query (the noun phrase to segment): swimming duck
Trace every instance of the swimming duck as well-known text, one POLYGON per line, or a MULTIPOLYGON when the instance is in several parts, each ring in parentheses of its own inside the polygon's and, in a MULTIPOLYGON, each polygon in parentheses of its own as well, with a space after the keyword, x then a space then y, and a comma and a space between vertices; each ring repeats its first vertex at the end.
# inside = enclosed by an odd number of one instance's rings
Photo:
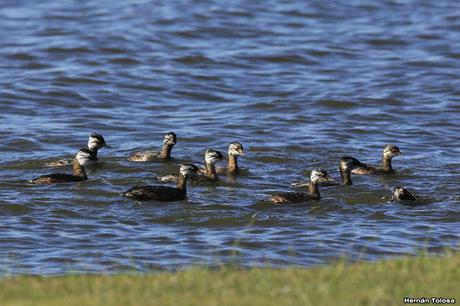
MULTIPOLYGON (((211 149, 207 149, 205 152, 205 168, 199 168, 197 175, 191 178, 191 181, 196 182, 216 182, 220 180, 217 174, 215 164, 219 161, 223 161, 223 154, 219 151, 211 149)), ((179 178, 177 175, 168 175, 164 176, 160 176, 156 178, 161 181, 166 182, 177 182, 179 178)))
MULTIPOLYGON (((81 152, 90 154, 90 158, 86 160, 85 165, 97 162, 98 160, 97 154, 99 149, 104 147, 111 148, 106 142, 104 138, 101 134, 93 133, 89 135, 88 141, 87 148, 80 149, 81 152)), ((73 159, 61 159, 61 160, 45 163, 45 166, 52 167, 59 167, 69 165, 73 163, 73 159)))
POLYGON ((164 137, 163 146, 160 151, 151 150, 138 152, 133 153, 128 159, 130 161, 142 162, 160 160, 166 160, 171 159, 171 153, 172 149, 177 142, 177 138, 175 132, 168 132, 164 137))
POLYGON ((219 178, 217 174, 215 164, 218 162, 223 160, 223 154, 219 151, 211 149, 207 149, 205 152, 205 167, 201 169, 199 174, 196 179, 196 181, 207 182, 214 182, 219 181, 219 178))
POLYGON ((342 158, 341 158, 339 162, 339 169, 343 184, 344 185, 348 186, 353 185, 352 183, 351 176, 351 172, 355 169, 360 167, 365 168, 368 166, 362 163, 354 157, 347 156, 342 158))
POLYGON ((304 193, 288 192, 276 194, 271 197, 271 201, 278 204, 299 203, 315 200, 319 200, 321 197, 319 191, 319 184, 326 182, 332 182, 334 181, 328 174, 325 170, 320 169, 318 170, 314 170, 311 172, 309 185, 308 186, 308 193, 304 193))
POLYGON ((219 174, 226 174, 235 175, 239 174, 240 170, 238 166, 238 157, 242 155, 245 155, 243 145, 235 140, 234 142, 230 143, 228 150, 228 162, 227 167, 219 167, 215 170, 219 174))
POLYGON ((382 161, 382 167, 376 167, 365 164, 366 167, 355 168, 352 172, 359 175, 368 174, 394 174, 395 170, 392 167, 392 159, 397 156, 403 154, 398 147, 394 145, 389 144, 384 146, 383 150, 382 161))
POLYGON ((33 184, 48 184, 59 183, 76 182, 83 181, 87 180, 87 177, 85 169, 83 165, 88 162, 91 156, 88 152, 79 151, 76 155, 72 165, 73 165, 73 174, 68 174, 58 173, 46 175, 41 176, 31 180, 30 182, 33 184))
POLYGON ((415 195, 407 190, 406 188, 397 186, 399 187, 395 187, 392 192, 392 196, 391 200, 394 201, 408 200, 409 201, 416 201, 417 199, 415 195))
POLYGON ((152 200, 168 202, 175 201, 183 200, 187 197, 186 186, 187 180, 198 172, 198 168, 194 165, 190 164, 182 164, 180 167, 177 185, 177 187, 157 186, 136 186, 123 193, 122 195, 137 200, 152 200))

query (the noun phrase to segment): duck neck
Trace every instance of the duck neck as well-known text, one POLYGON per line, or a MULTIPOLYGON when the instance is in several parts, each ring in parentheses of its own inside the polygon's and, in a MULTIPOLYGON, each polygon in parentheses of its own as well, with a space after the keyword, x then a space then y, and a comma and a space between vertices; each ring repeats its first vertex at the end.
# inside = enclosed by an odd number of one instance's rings
POLYGON ((340 174, 344 185, 348 186, 353 185, 351 178, 351 170, 350 170, 346 168, 340 167, 340 174))
POLYGON ((318 184, 311 181, 310 180, 308 187, 308 194, 313 197, 315 198, 320 199, 320 196, 318 184))
POLYGON ((87 179, 87 177, 85 169, 76 159, 73 163, 73 175, 76 176, 86 179, 87 179))
POLYGON ((91 160, 96 161, 97 161, 97 155, 99 147, 95 147, 91 149, 88 148, 88 150, 91 156, 91 160))
POLYGON ((167 159, 171 158, 171 153, 173 146, 173 145, 164 143, 159 156, 162 159, 167 159))
POLYGON ((177 188, 184 194, 186 194, 186 186, 187 178, 181 174, 180 173, 179 178, 177 184, 177 188))
POLYGON ((211 162, 207 162, 205 163, 206 175, 207 177, 213 180, 217 180, 218 178, 215 166, 215 164, 211 162))
POLYGON ((227 167, 228 173, 233 173, 233 174, 238 172, 239 171, 238 164, 237 159, 238 161, 238 157, 233 155, 229 155, 228 165, 227 167))
POLYGON ((383 170, 386 172, 394 172, 394 169, 392 167, 392 158, 391 156, 387 156, 383 155, 382 160, 383 170))

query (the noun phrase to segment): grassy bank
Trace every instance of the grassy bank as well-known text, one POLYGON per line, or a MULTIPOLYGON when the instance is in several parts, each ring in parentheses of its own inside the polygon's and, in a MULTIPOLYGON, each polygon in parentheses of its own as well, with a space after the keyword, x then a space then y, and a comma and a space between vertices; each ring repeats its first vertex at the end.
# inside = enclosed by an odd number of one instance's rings
POLYGON ((375 263, 335 264, 331 266, 308 269, 258 269, 242 270, 231 268, 225 268, 215 271, 203 269, 190 269, 182 272, 141 275, 36 277, 25 277, 5 278, 0 280, 0 305, 45 305, 49 306, 72 305, 212 305, 343 305, 402 305, 403 296, 422 297, 441 296, 455 298, 460 304, 460 254, 450 254, 442 257, 419 256, 414 258, 405 258, 375 263))

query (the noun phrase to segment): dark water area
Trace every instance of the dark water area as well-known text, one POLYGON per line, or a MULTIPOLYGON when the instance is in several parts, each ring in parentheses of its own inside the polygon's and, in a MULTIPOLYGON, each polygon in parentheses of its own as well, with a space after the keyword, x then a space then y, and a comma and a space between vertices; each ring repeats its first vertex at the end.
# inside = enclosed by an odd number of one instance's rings
POLYGON ((164 270, 199 265, 239 264, 245 266, 281 267, 326 264, 341 256, 356 260, 375 260, 448 248, 460 249, 460 1, 258 1, 54 1, 0 1, 0 275, 79 273, 164 270), (218 185, 189 185, 188 200, 174 203, 134 202, 119 195, 134 184, 160 184, 154 177, 178 171, 177 163, 132 163, 123 159, 132 151, 159 147, 166 132, 175 130, 179 140, 172 153, 178 160, 202 164, 204 149, 213 148, 226 152, 230 141, 241 141, 248 154, 239 160, 246 173, 233 181, 224 176, 218 185), (324 168, 338 180, 337 162, 341 156, 352 155, 367 163, 378 164, 383 146, 389 142, 398 145, 405 155, 394 159, 395 176, 355 176, 354 186, 321 188, 323 200, 305 205, 275 206, 266 202, 272 192, 293 190, 290 183, 305 180, 311 169, 324 168), (67 171, 71 168, 49 169, 45 162, 70 157, 86 144, 90 132, 100 132, 114 148, 99 150, 100 165, 88 169, 88 182, 43 186, 28 185, 27 180, 42 174, 67 171), (413 207, 383 200, 397 184, 411 189, 422 199, 413 207))

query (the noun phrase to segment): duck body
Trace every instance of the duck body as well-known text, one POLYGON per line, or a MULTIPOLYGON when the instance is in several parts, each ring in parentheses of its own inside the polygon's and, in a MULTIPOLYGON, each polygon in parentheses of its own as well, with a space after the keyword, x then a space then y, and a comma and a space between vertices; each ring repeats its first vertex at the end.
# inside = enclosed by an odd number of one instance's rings
POLYGON ((198 169, 196 166, 189 164, 183 164, 180 168, 177 185, 177 187, 159 186, 137 186, 133 187, 127 191, 122 194, 123 196, 142 201, 151 200, 166 202, 170 202, 183 200, 187 198, 186 184, 188 179, 197 173, 198 169))
POLYGON ((375 167, 364 163, 365 167, 358 168, 352 171, 353 174, 360 175, 380 175, 389 174, 393 174, 396 172, 393 170, 384 170, 383 168, 375 167))
POLYGON ((308 193, 296 192, 285 192, 276 194, 271 196, 271 202, 278 204, 303 203, 303 202, 314 201, 320 200, 319 185, 326 182, 333 182, 333 180, 328 174, 325 170, 320 169, 318 170, 313 170, 311 174, 311 178, 308 187, 308 193))
POLYGON ((78 182, 86 180, 87 180, 87 177, 73 175, 69 174, 60 173, 56 173, 54 174, 44 175, 31 180, 32 185, 33 184, 48 184, 59 183, 78 182))
POLYGON ((134 199, 143 201, 144 200, 153 200, 166 202, 177 201, 182 200, 186 198, 186 190, 184 189, 165 186, 136 186, 123 193, 123 196, 129 197, 134 199))
MULTIPOLYGON (((310 181, 305 181, 307 182, 299 182, 291 183, 291 187, 292 186, 296 188, 299 188, 308 187, 310 183, 310 181)), ((326 187, 335 186, 340 185, 340 183, 333 181, 328 181, 320 183, 319 182, 319 186, 326 187)))
POLYGON ((89 158, 89 154, 84 152, 80 150, 76 155, 72 165, 73 165, 73 174, 57 173, 45 175, 35 178, 30 181, 33 184, 49 184, 60 183, 77 182, 84 181, 88 179, 85 169, 83 165, 86 163, 89 158))
POLYGON ((154 161, 156 160, 162 159, 164 159, 159 157, 160 153, 159 151, 152 150, 149 150, 145 151, 141 151, 133 153, 128 159, 130 161, 141 162, 154 161))
POLYGON ((165 135, 161 151, 151 150, 136 152, 129 156, 128 159, 130 161, 140 162, 144 162, 160 160, 167 160, 171 159, 171 155, 172 149, 177 142, 177 138, 175 132, 170 132, 165 135))
POLYGON ((382 160, 382 167, 377 167, 366 164, 365 163, 363 167, 359 167, 351 171, 353 174, 362 175, 372 174, 377 175, 390 175, 396 173, 392 166, 392 159, 397 156, 403 154, 398 147, 394 145, 385 145, 383 149, 382 160))
POLYGON ((283 192, 285 193, 281 193, 272 196, 271 201, 278 204, 300 203, 316 200, 318 200, 321 198, 319 194, 318 195, 314 195, 306 193, 298 192, 283 192))

